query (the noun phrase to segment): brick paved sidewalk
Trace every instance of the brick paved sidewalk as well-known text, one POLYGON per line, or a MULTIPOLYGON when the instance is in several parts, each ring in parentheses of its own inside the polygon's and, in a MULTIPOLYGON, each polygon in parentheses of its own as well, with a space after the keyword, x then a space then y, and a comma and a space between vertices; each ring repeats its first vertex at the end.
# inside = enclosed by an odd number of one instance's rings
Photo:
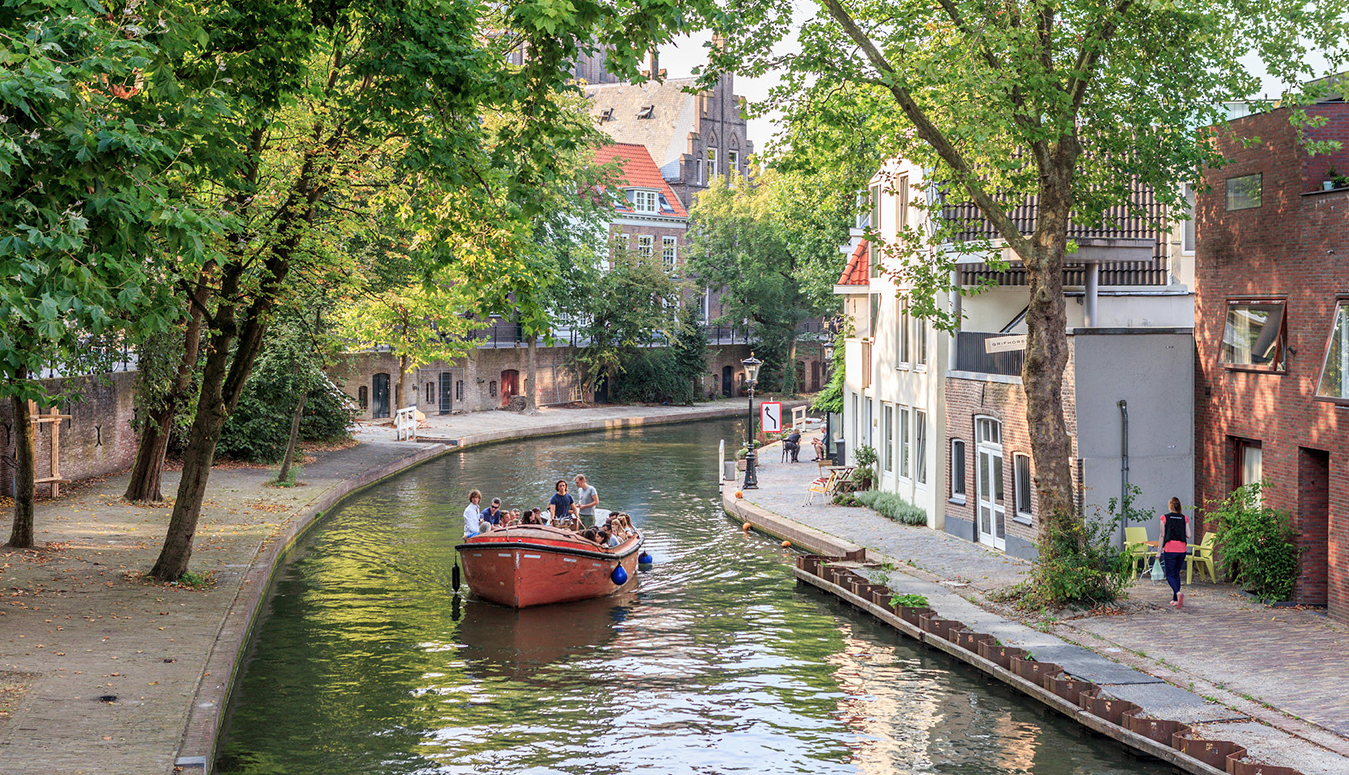
MULTIPOLYGON (((210 703, 224 698, 224 686, 247 631, 249 597, 267 584, 267 568, 280 536, 294 530, 302 514, 355 479, 433 450, 434 445, 395 441, 391 425, 361 425, 356 448, 321 453, 299 473, 303 487, 277 488, 266 485, 276 469, 213 469, 194 548, 191 570, 214 575, 215 585, 201 590, 147 584, 141 577, 157 557, 170 514, 169 508, 141 508, 121 502, 126 474, 81 486, 58 500, 39 503, 36 518, 37 551, 0 549, 0 710, 13 709, 0 717, 0 775, 43 773, 170 773, 182 749, 209 753, 212 726, 197 719, 221 712, 210 703)), ((431 420, 426 429, 467 443, 651 422, 672 422, 744 411, 739 402, 719 402, 691 407, 604 407, 544 410, 535 416, 490 411, 431 420)), ((177 489, 178 473, 165 472, 162 491, 171 498, 177 489)), ((0 515, 0 529, 8 536, 12 511, 0 515)))
MULTIPOLYGON (((1349 697, 1342 688, 1349 679, 1349 628, 1316 612, 1264 606, 1228 584, 1197 583, 1183 588, 1186 604, 1180 611, 1169 607, 1170 591, 1165 583, 1141 579, 1132 586, 1126 614, 1037 622, 1056 636, 1221 703, 1323 749, 1349 757, 1349 697)), ((1007 613, 987 600, 987 593, 1020 581, 1030 564, 936 530, 899 524, 866 509, 827 505, 817 495, 815 505, 804 505, 808 483, 819 473, 816 464, 782 463, 776 446, 769 446, 761 455, 758 490, 745 492, 745 500, 769 511, 867 548, 869 556, 891 557, 902 570, 950 589, 983 607, 1007 613)))

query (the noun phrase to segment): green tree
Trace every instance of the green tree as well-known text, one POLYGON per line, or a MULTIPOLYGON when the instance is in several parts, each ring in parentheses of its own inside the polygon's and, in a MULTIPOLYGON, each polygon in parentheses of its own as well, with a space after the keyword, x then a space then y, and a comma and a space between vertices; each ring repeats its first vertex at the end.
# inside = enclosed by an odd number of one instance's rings
POLYGON ((107 8, 79 0, 17 0, 0 6, 0 207, 0 381, 0 395, 11 399, 17 442, 17 493, 10 545, 33 546, 34 443, 28 401, 50 404, 76 397, 68 388, 49 393, 35 378, 47 366, 66 374, 102 373, 108 369, 97 343, 116 343, 167 327, 181 306, 172 302, 159 278, 172 273, 171 263, 199 264, 213 225, 180 199, 181 182, 192 173, 185 156, 201 137, 199 130, 224 110, 208 84, 188 97, 168 65, 178 53, 178 34, 194 35, 195 26, 174 3, 116 4, 107 8))
POLYGON ((610 68, 629 75, 648 46, 668 41, 684 23, 686 10, 668 2, 616 7, 597 1, 519 0, 489 5, 466 0, 425 0, 391 5, 372 1, 276 3, 269 0, 229 0, 206 7, 203 40, 183 57, 182 69, 198 80, 223 78, 242 118, 231 126, 231 141, 209 158, 211 184, 198 192, 210 209, 228 214, 231 228, 212 256, 217 265, 200 390, 175 505, 163 548, 151 574, 164 581, 185 573, 220 430, 241 394, 291 272, 343 258, 350 228, 367 228, 380 194, 396 188, 404 197, 399 228, 413 235, 407 249, 426 268, 449 267, 461 283, 504 286, 526 282, 536 267, 522 260, 532 220, 546 209, 560 158, 582 141, 574 122, 568 122, 555 94, 568 88, 565 63, 597 43, 613 43, 610 68), (524 66, 509 65, 508 52, 524 51, 524 66), (493 121, 501 115, 515 115, 518 121, 493 121))
POLYGON ((841 305, 831 291, 844 266, 838 246, 846 241, 858 189, 871 173, 853 162, 833 168, 797 153, 786 171, 771 169, 734 187, 720 182, 700 195, 691 210, 688 253, 690 272, 702 284, 722 289, 725 312, 722 321, 750 320, 756 332, 756 350, 765 364, 760 379, 762 388, 795 392, 796 327, 807 318, 835 313, 841 305))
MULTIPOLYGON (((883 155, 916 161, 949 201, 969 201, 1026 267, 1029 287, 1028 338, 1023 378, 1040 510, 1040 572, 1055 566, 1056 554, 1081 552, 1086 542, 1083 521, 1073 507, 1069 441, 1060 390, 1068 353, 1062 277, 1070 221, 1101 225, 1111 208, 1131 208, 1127 191, 1134 182, 1152 187, 1167 206, 1180 206, 1180 182, 1199 180, 1201 169, 1223 164, 1201 128, 1225 121, 1224 102, 1249 98, 1259 88, 1247 52, 1256 52, 1268 71, 1292 88, 1311 73, 1307 53, 1319 49, 1333 70, 1345 62, 1349 10, 1344 0, 1310 4, 1295 0, 1152 3, 1135 0, 1035 0, 992 4, 969 0, 822 0, 820 14, 800 28, 801 51, 789 58, 788 72, 775 98, 790 103, 810 85, 878 108, 862 130, 884 138, 883 155), (1034 195, 1038 215, 1032 233, 1021 233, 1010 212, 1034 195)), ((787 10, 746 0, 733 0, 721 20, 730 43, 713 53, 715 69, 733 67, 752 75, 777 65, 765 43, 781 39, 791 27, 787 10)), ((921 297, 931 297, 948 283, 951 259, 918 252, 911 243, 894 246, 921 297)), ((943 201, 925 202, 938 215, 943 201)))
POLYGON ((634 253, 619 253, 612 268, 598 277, 588 296, 588 313, 578 328, 583 343, 574 356, 584 379, 586 393, 593 393, 602 382, 615 387, 619 378, 638 355, 658 340, 669 341, 677 330, 676 313, 683 289, 663 269, 657 258, 639 256, 634 253))

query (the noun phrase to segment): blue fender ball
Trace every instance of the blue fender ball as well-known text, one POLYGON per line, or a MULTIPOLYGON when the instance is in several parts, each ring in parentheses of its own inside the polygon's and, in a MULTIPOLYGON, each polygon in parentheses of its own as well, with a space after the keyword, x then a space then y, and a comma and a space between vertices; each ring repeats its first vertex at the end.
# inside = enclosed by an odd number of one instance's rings
POLYGON ((639 556, 638 560, 639 564, 648 564, 648 565, 653 563, 653 559, 651 555, 643 551, 639 556))
POLYGON ((618 565, 611 574, 611 580, 617 585, 622 585, 628 580, 629 576, 625 569, 620 565, 618 565))

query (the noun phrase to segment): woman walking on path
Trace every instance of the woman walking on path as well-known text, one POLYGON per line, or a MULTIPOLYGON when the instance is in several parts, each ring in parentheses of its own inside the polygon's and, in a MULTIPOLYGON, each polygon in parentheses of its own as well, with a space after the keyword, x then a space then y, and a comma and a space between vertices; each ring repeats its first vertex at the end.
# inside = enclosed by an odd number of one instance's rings
POLYGON ((1173 496, 1168 502, 1169 512, 1161 516, 1161 529, 1158 556, 1163 565, 1165 577, 1173 592, 1173 598, 1171 605, 1178 608, 1183 606, 1183 596, 1180 592, 1180 568, 1186 557, 1190 535, 1189 519, 1181 513, 1181 501, 1173 496))

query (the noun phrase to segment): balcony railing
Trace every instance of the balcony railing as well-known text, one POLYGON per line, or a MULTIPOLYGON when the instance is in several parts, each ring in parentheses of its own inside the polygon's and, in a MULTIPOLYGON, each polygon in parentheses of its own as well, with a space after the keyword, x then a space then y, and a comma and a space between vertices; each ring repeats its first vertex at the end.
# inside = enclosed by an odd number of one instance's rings
POLYGON ((1004 338, 1006 334, 994 332, 971 332, 961 331, 956 333, 956 370, 969 372, 1020 377, 1025 358, 1025 350, 1018 350, 990 353, 986 351, 986 340, 994 338, 1004 338))

